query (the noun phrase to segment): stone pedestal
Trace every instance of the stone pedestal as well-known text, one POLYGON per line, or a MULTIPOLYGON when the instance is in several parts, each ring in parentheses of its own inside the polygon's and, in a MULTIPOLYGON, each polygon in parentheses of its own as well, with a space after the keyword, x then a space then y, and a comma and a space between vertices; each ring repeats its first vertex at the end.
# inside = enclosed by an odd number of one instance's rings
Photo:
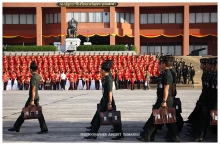
POLYGON ((66 46, 65 51, 71 52, 72 51, 77 51, 77 47, 81 45, 80 44, 81 40, 78 38, 66 38, 65 40, 66 44, 65 42, 66 46))
POLYGON ((55 42, 53 43, 55 47, 56 46, 58 49, 58 51, 61 51, 60 45, 61 47, 61 42, 55 42))
POLYGON ((90 42, 84 42, 84 45, 92 45, 92 43, 90 42))

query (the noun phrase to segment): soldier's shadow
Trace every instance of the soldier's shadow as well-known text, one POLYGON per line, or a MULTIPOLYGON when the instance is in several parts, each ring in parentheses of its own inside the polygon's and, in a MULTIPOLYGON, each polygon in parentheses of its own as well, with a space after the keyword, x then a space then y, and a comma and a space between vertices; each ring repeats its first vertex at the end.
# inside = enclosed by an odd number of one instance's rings
MULTIPOLYGON (((108 125, 106 126, 101 126, 98 133, 98 138, 95 140, 87 140, 83 138, 89 134, 85 132, 89 130, 84 127, 90 126, 89 122, 74 122, 68 121, 70 122, 64 121, 52 121, 46 122, 49 130, 50 131, 46 134, 36 134, 40 129, 39 125, 38 120, 28 120, 26 121, 25 121, 20 130, 20 132, 9 132, 7 129, 11 127, 14 123, 14 121, 3 121, 3 142, 62 142, 66 143, 71 142, 123 142, 132 142, 136 143, 140 142, 135 138, 138 137, 141 130, 145 123, 146 122, 136 121, 124 121, 122 122, 122 126, 123 132, 125 137, 124 140, 116 141, 111 140, 112 137, 114 137, 114 134, 109 134, 113 126, 108 125)), ((154 142, 165 142, 164 136, 166 135, 167 130, 166 126, 163 126, 162 129, 157 131, 154 142)), ((191 142, 193 141, 188 138, 190 137, 185 136, 186 130, 186 126, 184 126, 183 130, 180 134, 180 138, 181 142, 191 142)), ((217 142, 217 135, 213 135, 212 133, 208 132, 207 133, 205 140, 207 142, 217 142)))

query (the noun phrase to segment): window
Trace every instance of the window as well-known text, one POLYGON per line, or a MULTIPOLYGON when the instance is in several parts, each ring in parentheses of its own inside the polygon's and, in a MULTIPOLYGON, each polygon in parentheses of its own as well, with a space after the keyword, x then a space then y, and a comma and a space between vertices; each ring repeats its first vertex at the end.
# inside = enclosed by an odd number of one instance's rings
POLYGON ((116 13, 116 22, 120 22, 120 13, 116 13))
POLYGON ((209 23, 210 17, 209 18, 210 13, 203 13, 203 23, 209 23))
POLYGON ((146 53, 147 55, 147 46, 141 46, 141 54, 142 54, 146 53))
POLYGON ((61 13, 58 13, 58 21, 56 22, 61 23, 61 13))
POLYGON ((167 14, 162 14, 162 23, 168 23, 169 17, 169 15, 167 14))
POLYGON ((57 23, 58 21, 58 20, 57 17, 58 19, 57 13, 54 13, 54 23, 57 23))
POLYGON ((95 13, 90 12, 89 15, 89 22, 95 22, 95 13))
POLYGON ((157 52, 161 53, 161 46, 155 46, 155 54, 157 54, 157 52))
POLYGON ((196 13, 196 23, 202 23, 202 13, 196 13))
POLYGON ((17 14, 13 14, 12 16, 13 24, 19 24, 19 15, 17 14))
POLYGON ((169 54, 168 47, 168 46, 162 46, 162 52, 165 56, 168 52, 169 54))
POLYGON ((3 15, 2 20, 2 24, 5 24, 5 16, 7 15, 3 15))
POLYGON ((110 13, 108 12, 103 12, 103 22, 110 22, 110 13))
POLYGON ((155 14, 148 14, 147 18, 148 17, 147 21, 148 19, 148 24, 153 24, 155 20, 154 15, 155 14))
POLYGON ((124 23, 125 21, 125 14, 124 13, 120 13, 120 23, 124 23))
MULTIPOLYGON (((26 24, 27 22, 26 14, 20 14, 20 24, 26 24)), ((7 23, 7 19, 6 17, 6 21, 7 23)))
POLYGON ((81 13, 80 18, 81 21, 79 22, 87 22, 87 13, 81 13))
POLYGON ((134 14, 130 14, 131 18, 130 23, 134 23, 134 14))
POLYGON ((169 53, 170 55, 173 54, 174 56, 174 46, 168 46, 169 53))
POLYGON ((170 13, 169 16, 169 23, 175 23, 175 13, 170 13))
POLYGON ((53 14, 49 14, 49 23, 53 23, 53 14))
POLYGON ((148 46, 148 50, 149 50, 148 54, 152 53, 153 55, 155 50, 154 47, 155 46, 148 46))
POLYGON ((130 14, 129 13, 125 13, 125 23, 130 23, 130 14))
POLYGON ((80 19, 80 13, 75 12, 77 13, 72 13, 71 18, 69 19, 70 21, 73 17, 77 22, 81 22, 80 19))
POLYGON ((190 13, 190 23, 195 23, 195 13, 190 13))
POLYGON ((147 14, 140 14, 140 24, 147 24, 147 14))
POLYGON ((34 23, 33 20, 33 14, 27 14, 27 24, 33 24, 34 23))
POLYGON ((96 22, 102 22, 103 21, 102 18, 102 13, 100 12, 96 12, 96 22))
POLYGON ((12 14, 6 14, 6 24, 12 24, 12 14))
POLYGON ((46 24, 50 23, 49 22, 49 14, 46 14, 45 21, 46 24))
POLYGON ((182 13, 176 13, 176 23, 183 23, 182 13))
POLYGON ((217 21, 217 13, 211 13, 211 23, 216 23, 217 21))
POLYGON ((70 21, 73 17, 73 13, 66 13, 66 22, 70 21))
POLYGON ((175 55, 182 55, 182 46, 180 45, 176 45, 175 48, 175 55))
POLYGON ((161 14, 155 14, 155 23, 161 23, 161 14))
POLYGON ((36 24, 36 14, 34 14, 34 24, 36 24))

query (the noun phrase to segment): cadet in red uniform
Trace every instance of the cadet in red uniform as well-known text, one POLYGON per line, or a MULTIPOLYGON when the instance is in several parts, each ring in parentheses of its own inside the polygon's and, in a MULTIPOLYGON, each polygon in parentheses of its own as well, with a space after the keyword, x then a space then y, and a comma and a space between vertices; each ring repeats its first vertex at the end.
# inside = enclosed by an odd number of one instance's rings
POLYGON ((73 77, 74 85, 74 90, 77 90, 78 80, 78 74, 77 76, 76 72, 74 72, 74 79, 73 77))
POLYGON ((60 73, 61 72, 57 71, 56 76, 56 90, 59 90, 60 77, 60 73))
POLYGON ((101 78, 101 77, 98 71, 97 71, 95 75, 95 84, 96 90, 99 90, 100 85, 99 87, 99 81, 101 78))
POLYGON ((73 85, 72 85, 74 81, 74 75, 72 71, 71 72, 69 76, 70 80, 69 78, 70 82, 70 86, 69 90, 73 90, 73 85))
POLYGON ((88 72, 85 72, 84 77, 86 88, 86 90, 89 90, 89 81, 88 72))
POLYGON ((90 71, 87 76, 88 76, 89 84, 88 86, 90 90, 90 88, 92 79, 93 79, 91 71, 90 71))
POLYGON ((29 88, 30 79, 27 75, 26 78, 24 82, 25 90, 28 90, 29 88))
POLYGON ((136 76, 134 72, 132 71, 130 78, 131 82, 131 90, 134 90, 135 86, 134 88, 135 79, 136 81, 136 76))
POLYGON ((129 88, 128 87, 129 74, 128 71, 127 73, 126 71, 124 77, 125 89, 129 88))
POLYGON ((122 87, 122 73, 120 69, 118 72, 118 81, 119 83, 118 88, 121 89, 122 87))
POLYGON ((137 89, 140 89, 140 85, 141 77, 140 71, 137 71, 136 77, 137 81, 137 89))
POLYGON ((3 78, 2 79, 4 83, 4 90, 6 90, 6 89, 8 78, 7 74, 4 72, 3 74, 3 78))

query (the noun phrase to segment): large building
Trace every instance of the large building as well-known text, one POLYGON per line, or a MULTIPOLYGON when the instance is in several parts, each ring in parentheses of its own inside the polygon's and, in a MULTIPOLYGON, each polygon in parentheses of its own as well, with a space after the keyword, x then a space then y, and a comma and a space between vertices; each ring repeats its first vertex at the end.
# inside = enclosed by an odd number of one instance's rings
POLYGON ((121 44, 129 46, 134 44, 137 48, 139 53, 151 53, 155 54, 158 52, 166 54, 168 53, 178 55, 187 55, 193 50, 203 48, 207 49, 202 51, 202 55, 217 55, 217 3, 198 3, 200 2, 192 3, 189 2, 185 3, 142 3, 144 2, 130 3, 121 2, 119 3, 82 2, 52 3, 13 3, 5 2, 3 5, 3 45, 53 45, 53 42, 60 41, 64 46, 67 32, 68 22, 72 17, 79 22, 78 27, 78 36, 83 44, 86 36, 89 36, 93 45, 104 45, 102 44, 113 45, 121 44))

